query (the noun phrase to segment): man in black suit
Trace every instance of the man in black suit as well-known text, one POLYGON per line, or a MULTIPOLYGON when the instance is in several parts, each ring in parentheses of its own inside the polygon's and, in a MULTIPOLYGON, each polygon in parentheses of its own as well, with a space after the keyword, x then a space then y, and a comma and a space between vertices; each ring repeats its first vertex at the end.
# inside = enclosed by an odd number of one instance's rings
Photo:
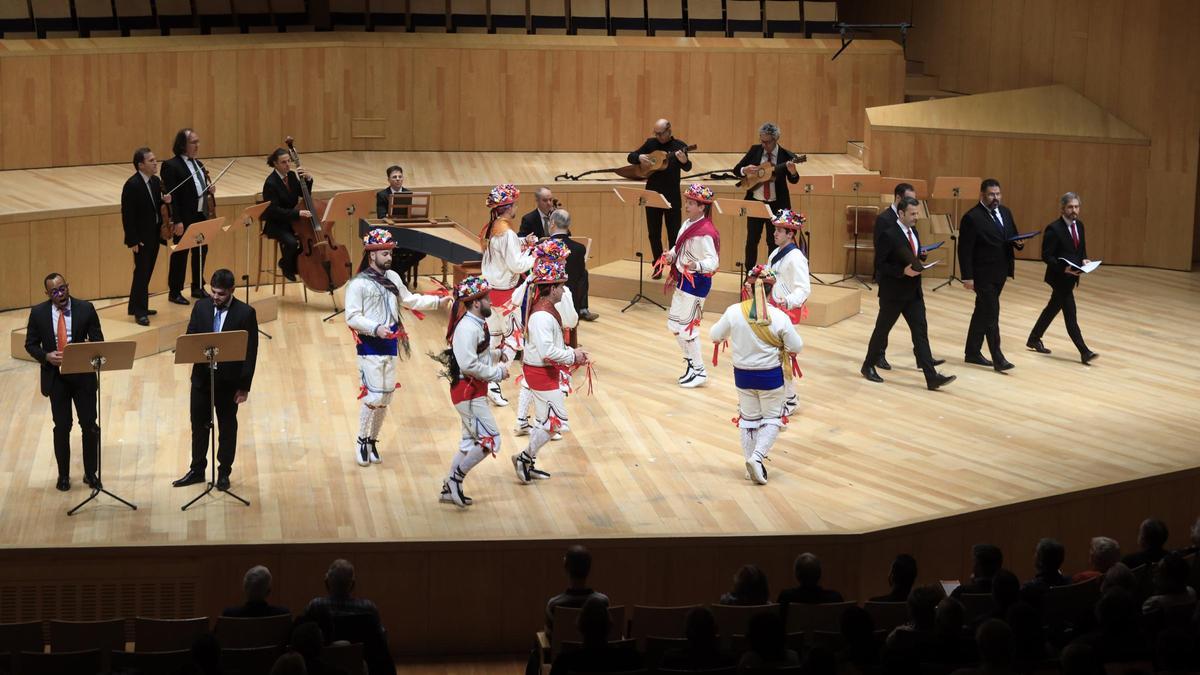
POLYGON ((271 202, 263 214, 266 224, 264 230, 267 236, 278 241, 283 249, 279 266, 284 276, 291 281, 296 281, 297 264, 300 248, 292 223, 299 218, 311 218, 312 214, 301 202, 302 195, 299 180, 303 178, 311 191, 313 180, 304 168, 292 172, 288 151, 278 147, 267 159, 267 163, 273 170, 266 179, 262 191, 263 200, 271 202))
MULTIPOLYGON (((204 164, 196 158, 201 140, 194 130, 185 128, 177 132, 173 144, 174 157, 163 163, 162 178, 165 188, 173 197, 172 215, 176 222, 173 243, 178 244, 187 225, 208 219, 207 199, 215 194, 215 187, 210 185, 204 171, 204 164)), ((205 297, 202 273, 203 258, 207 255, 207 244, 178 252, 171 254, 168 275, 169 301, 184 305, 190 304, 182 294, 189 254, 191 259, 191 297, 196 298, 205 297)))
POLYGON ((121 197, 121 209, 125 245, 130 248, 134 259, 134 267, 127 311, 139 325, 149 326, 149 316, 158 313, 148 307, 149 286, 160 244, 164 243, 160 238, 160 227, 162 223, 161 205, 172 200, 171 196, 163 197, 159 175, 159 164, 153 152, 147 146, 134 151, 133 162, 136 171, 124 184, 121 197))
MULTIPOLYGON (((402 167, 398 165, 393 165, 388 167, 386 174, 390 185, 377 193, 377 201, 376 205, 377 217, 381 219, 390 217, 391 195, 396 194, 412 194, 404 185, 404 172, 402 167)), ((426 254, 408 249, 399 248, 394 250, 393 263, 392 269, 397 272, 406 283, 411 278, 415 280, 415 270, 420 261, 424 258, 426 254)), ((406 200, 402 203, 411 204, 411 200, 406 200)))
MULTIPOLYGON (((245 330, 249 337, 244 361, 220 363, 215 375, 215 407, 219 432, 217 453, 218 469, 217 490, 227 490, 231 484, 229 479, 236 452, 238 406, 247 400, 256 366, 258 342, 258 326, 254 307, 233 298, 234 278, 232 271, 222 268, 213 273, 210 285, 211 297, 200 300, 194 305, 186 334, 245 330)), ((184 476, 173 482, 175 488, 205 482, 211 426, 210 377, 207 364, 195 364, 191 376, 190 414, 192 431, 192 455, 190 468, 184 476)))
POLYGON ((64 347, 71 342, 104 341, 99 318, 92 303, 70 297, 68 284, 60 273, 50 273, 44 280, 45 292, 49 299, 33 307, 28 320, 25 347, 27 353, 41 364, 40 387, 42 395, 50 398, 53 423, 53 444, 58 469, 57 490, 64 491, 70 490, 70 432, 73 420, 71 410, 73 404, 82 430, 84 475, 85 484, 97 488, 102 487, 96 477, 99 429, 96 423, 97 411, 97 381, 94 373, 65 374, 59 373, 64 347))
MULTIPOLYGON (((760 144, 753 145, 735 166, 733 172, 736 176, 744 176, 764 162, 769 162, 774 166, 773 179, 746 192, 744 199, 765 202, 776 214, 782 209, 791 209, 788 183, 796 184, 799 180, 795 154, 778 145, 781 132, 778 126, 771 122, 765 122, 759 129, 760 144)), ((745 270, 749 271, 756 265, 760 244, 766 232, 770 250, 770 228, 765 218, 747 218, 748 230, 743 263, 745 270)))
POLYGON ((1046 265, 1044 280, 1052 289, 1051 297, 1034 326, 1027 341, 1028 348, 1043 354, 1052 353, 1043 344, 1042 337, 1058 313, 1062 312, 1068 334, 1081 356, 1082 364, 1087 365, 1099 355, 1087 347, 1077 321, 1074 290, 1082 273, 1061 259, 1065 259, 1078 266, 1089 263, 1083 224, 1078 218, 1080 211, 1080 199, 1074 192, 1068 192, 1060 198, 1061 217, 1050 224, 1044 230, 1042 242, 1042 258, 1046 265))
MULTIPOLYGON (((628 154, 627 160, 630 165, 650 166, 651 162, 649 153, 660 150, 667 153, 665 167, 648 176, 644 189, 661 193, 671 205, 671 209, 645 208, 652 260, 657 261, 663 253, 662 234, 664 219, 666 224, 668 243, 668 248, 674 245, 682 222, 682 203, 680 184, 682 171, 691 171, 692 164, 687 154, 687 143, 673 137, 671 123, 665 119, 658 119, 653 128, 653 136, 649 138, 636 150, 628 154)), ((662 272, 656 272, 651 278, 660 280, 662 272)))
POLYGON ((878 281, 879 313, 860 372, 867 379, 874 382, 884 382, 876 370, 876 365, 886 349, 888 334, 901 314, 909 327, 919 368, 923 369, 928 389, 934 390, 953 381, 957 377, 941 375, 935 368, 928 341, 926 316, 921 279, 920 245, 915 226, 919 213, 919 203, 915 198, 903 197, 899 204, 899 219, 897 224, 882 231, 879 235, 875 253, 875 268, 878 281))
POLYGON ((549 236, 549 217, 556 207, 552 191, 546 187, 540 187, 534 192, 536 208, 523 216, 520 222, 518 236, 523 238, 532 233, 539 239, 549 236))
POLYGON ((1023 249, 1023 243, 1010 240, 1019 234, 1010 210, 1001 204, 1001 188, 997 179, 989 178, 981 182, 980 201, 963 215, 960 225, 958 254, 964 289, 975 292, 975 304, 968 330, 965 348, 965 362, 992 367, 1001 373, 1015 367, 1002 354, 999 328, 1000 296, 1007 278, 1014 276, 1014 249, 1023 249), (985 338, 992 358, 988 359, 980 352, 985 338))
POLYGON ((587 251, 585 245, 572 239, 569 231, 571 222, 570 213, 563 209, 557 209, 551 213, 548 223, 550 237, 562 240, 571 253, 566 259, 567 280, 566 285, 571 293, 574 307, 581 320, 592 321, 598 319, 598 314, 590 311, 588 307, 588 274, 586 264, 587 251))

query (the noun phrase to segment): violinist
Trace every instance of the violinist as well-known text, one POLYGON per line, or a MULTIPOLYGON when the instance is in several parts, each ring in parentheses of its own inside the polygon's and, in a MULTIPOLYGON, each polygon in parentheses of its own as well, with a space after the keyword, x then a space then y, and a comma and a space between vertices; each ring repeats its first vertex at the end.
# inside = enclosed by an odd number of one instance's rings
POLYGON ((121 210, 125 244, 133 254, 134 268, 127 311, 139 325, 149 326, 149 316, 157 313, 148 307, 148 288, 158 254, 159 245, 166 243, 160 240, 160 227, 162 223, 162 206, 171 200, 171 196, 163 196, 159 175, 159 162, 149 147, 141 147, 134 152, 132 161, 136 171, 124 184, 121 197, 121 210))
POLYGON ((266 222, 264 231, 267 236, 279 242, 282 249, 282 257, 278 264, 282 273, 289 281, 296 281, 297 261, 300 251, 300 246, 292 223, 299 218, 312 218, 312 213, 299 204, 302 197, 299 179, 305 180, 310 190, 313 182, 312 178, 303 167, 294 172, 291 167, 291 159, 286 149, 278 148, 267 157, 267 163, 273 170, 266 179, 262 191, 263 200, 271 202, 262 216, 266 222))
MULTIPOLYGON (((734 168, 733 173, 741 178, 764 162, 769 162, 774 168, 772 178, 750 190, 745 195, 744 199, 765 202, 775 214, 791 207, 788 183, 798 183, 799 177, 795 155, 778 144, 781 132, 778 126, 772 122, 766 122, 759 127, 760 144, 752 146, 734 168)), ((760 246, 765 234, 769 249, 775 248, 771 245, 771 228, 767 219, 751 217, 747 219, 747 237, 743 261, 744 269, 748 271, 755 267, 760 246)))
MULTIPOLYGON (((211 185, 204 164, 196 158, 201 143, 199 136, 190 127, 178 130, 173 143, 174 157, 163 163, 162 176, 165 189, 173 198, 174 234, 172 243, 178 244, 187 226, 216 216, 212 201, 215 195, 215 188, 211 185)), ((169 301, 176 304, 188 305, 189 301, 182 294, 188 257, 191 257, 191 298, 207 297, 202 276, 203 259, 207 254, 207 244, 186 250, 171 254, 168 276, 169 301)))

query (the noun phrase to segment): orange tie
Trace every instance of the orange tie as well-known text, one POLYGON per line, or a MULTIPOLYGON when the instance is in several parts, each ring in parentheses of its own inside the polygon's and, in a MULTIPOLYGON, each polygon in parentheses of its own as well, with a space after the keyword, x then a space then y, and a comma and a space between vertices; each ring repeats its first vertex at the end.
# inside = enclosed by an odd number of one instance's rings
POLYGON ((62 353, 68 341, 65 317, 65 312, 61 311, 59 313, 57 325, 57 350, 62 353))

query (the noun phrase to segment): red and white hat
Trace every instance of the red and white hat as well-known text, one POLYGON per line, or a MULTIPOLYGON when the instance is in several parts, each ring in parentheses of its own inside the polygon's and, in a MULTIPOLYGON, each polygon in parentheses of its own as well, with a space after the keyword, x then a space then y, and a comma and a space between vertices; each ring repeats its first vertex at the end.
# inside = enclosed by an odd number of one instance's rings
POLYGON ((363 238, 363 247, 365 251, 391 250, 396 246, 391 233, 387 230, 380 228, 375 228, 370 231, 363 238))
POLYGON ((494 209, 503 206, 512 204, 516 202, 520 194, 519 188, 512 184, 502 184, 496 186, 490 191, 486 201, 486 206, 490 209, 494 209))
POLYGON ((806 222, 806 218, 805 214, 787 209, 782 209, 772 218, 771 223, 776 227, 781 227, 793 230, 801 230, 806 222))
POLYGON ((683 196, 688 199, 707 205, 712 203, 715 197, 714 191, 710 188, 698 183, 693 183, 688 187, 683 196))

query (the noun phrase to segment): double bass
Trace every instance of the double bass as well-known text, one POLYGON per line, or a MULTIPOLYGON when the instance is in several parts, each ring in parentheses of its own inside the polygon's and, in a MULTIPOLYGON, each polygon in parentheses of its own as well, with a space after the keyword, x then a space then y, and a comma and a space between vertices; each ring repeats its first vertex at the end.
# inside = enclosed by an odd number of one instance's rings
MULTIPOLYGON (((319 215, 326 210, 327 202, 323 200, 314 200, 305 180, 300 179, 299 183, 304 207, 310 214, 309 218, 299 217, 291 224, 300 244, 300 252, 297 262, 298 273, 306 287, 317 292, 332 292, 347 283, 353 274, 348 250, 337 243, 332 233, 333 221, 323 222, 319 215)), ((290 158, 295 168, 300 168, 300 158, 294 147, 294 139, 288 135, 285 140, 290 158)))

